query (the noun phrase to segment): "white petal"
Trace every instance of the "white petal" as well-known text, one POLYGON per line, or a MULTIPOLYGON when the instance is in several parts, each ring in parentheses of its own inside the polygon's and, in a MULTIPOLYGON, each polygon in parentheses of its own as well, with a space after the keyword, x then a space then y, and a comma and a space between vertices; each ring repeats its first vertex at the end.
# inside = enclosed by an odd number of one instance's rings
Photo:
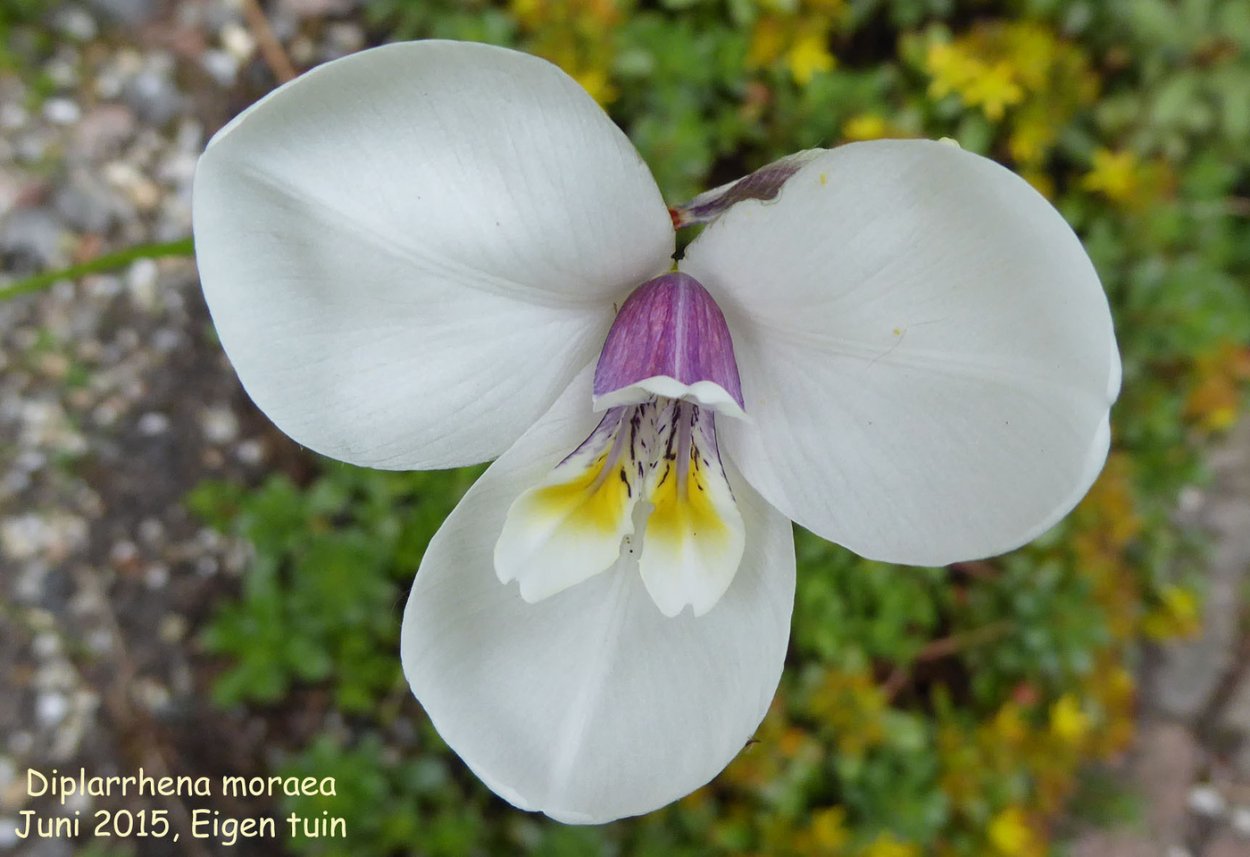
POLYGON ((500 48, 470 43, 422 42, 385 46, 323 65, 265 97, 218 134, 199 163, 194 190, 195 239, 205 294, 224 347, 252 398, 283 431, 316 451, 355 463, 386 468, 442 467, 495 457, 538 417, 601 345, 612 316, 611 303, 670 264, 674 230, 654 181, 630 142, 576 83, 546 61, 500 48))
POLYGON ((749 480, 770 502, 809 529, 873 559, 937 565, 1006 551, 1033 538, 1064 515, 1087 490, 1106 458, 1108 409, 1119 388, 1119 362, 1108 305, 1092 265, 1070 227, 1026 182, 991 161, 951 146, 922 141, 884 141, 847 145, 809 162, 787 182, 775 202, 741 202, 710 226, 687 250, 681 266, 713 294, 730 320, 750 424, 723 421, 723 445, 749 480))
POLYGON ((514 497, 538 480, 594 427, 597 418, 589 411, 589 371, 474 486, 433 539, 416 578, 403 622, 402 653, 406 675, 441 735, 487 785, 519 808, 542 811, 565 822, 592 823, 651 811, 701 786, 722 769, 749 740, 774 694, 784 660, 794 589, 794 552, 789 524, 731 472, 747 531, 745 558, 727 593, 706 616, 663 617, 643 586, 632 559, 534 605, 522 600, 515 585, 500 584, 492 566, 493 540, 514 497))

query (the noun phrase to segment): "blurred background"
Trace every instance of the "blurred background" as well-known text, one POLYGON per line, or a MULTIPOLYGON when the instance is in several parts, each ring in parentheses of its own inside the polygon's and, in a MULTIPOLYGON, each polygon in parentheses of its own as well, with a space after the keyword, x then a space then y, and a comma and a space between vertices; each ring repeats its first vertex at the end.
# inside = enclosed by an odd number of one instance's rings
POLYGON ((27 855, 705 855, 1223 857, 1250 855, 1250 425, 1245 419, 1250 360, 1250 5, 1244 0, 310 0, 5 0, 0 7, 0 706, 0 853, 27 855), (190 252, 190 187, 197 154, 223 122, 290 75, 378 42, 427 37, 481 40, 518 47, 558 62, 596 97, 636 143, 672 204, 801 148, 882 137, 950 137, 1017 170, 1058 206, 1084 239, 1110 296, 1124 358, 1124 391, 1113 413, 1114 449, 1099 482, 1072 516, 1032 545, 996 560, 930 569, 885 567, 799 532, 800 573, 788 671, 758 738, 710 785, 662 812, 597 828, 568 828, 512 810, 487 792, 443 745, 408 692, 397 657, 400 610, 426 542, 479 471, 420 474, 371 473, 316 458, 274 431, 248 403, 213 336, 190 252), (177 831, 203 806, 233 817, 325 813, 346 819, 349 837, 220 842, 134 838, 17 839, 22 812, 165 809, 177 831), (26 768, 98 774, 335 776, 337 796, 58 801, 26 796, 26 768))

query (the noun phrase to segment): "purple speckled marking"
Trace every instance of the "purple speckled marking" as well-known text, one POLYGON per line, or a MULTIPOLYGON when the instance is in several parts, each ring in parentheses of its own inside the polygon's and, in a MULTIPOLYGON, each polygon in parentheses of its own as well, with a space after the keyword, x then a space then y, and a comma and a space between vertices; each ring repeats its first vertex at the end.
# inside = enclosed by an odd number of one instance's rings
POLYGON ((720 386, 745 410, 730 333, 723 314, 711 296, 697 280, 685 273, 669 273, 648 281, 636 289, 624 302, 608 334, 596 368, 593 391, 596 398, 653 377, 666 376, 688 385, 701 381, 710 381, 720 386))

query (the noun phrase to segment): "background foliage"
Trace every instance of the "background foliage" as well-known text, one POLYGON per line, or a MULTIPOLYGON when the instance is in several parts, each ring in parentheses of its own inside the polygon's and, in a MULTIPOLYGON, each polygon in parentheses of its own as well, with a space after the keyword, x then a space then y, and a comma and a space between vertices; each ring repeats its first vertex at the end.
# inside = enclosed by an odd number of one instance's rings
POLYGON ((779 694, 754 743, 712 784, 663 812, 598 828, 568 828, 510 811, 467 774, 412 705, 395 656, 402 601, 425 544, 477 471, 424 474, 367 473, 328 462, 308 485, 275 476, 257 490, 206 484, 190 500, 206 520, 253 543, 256 558, 237 601, 224 605, 202 639, 226 664, 216 689, 220 704, 263 706, 307 686, 325 690, 344 727, 286 755, 291 772, 336 771, 341 791, 330 810, 357 820, 348 844, 305 840, 307 854, 820 854, 872 857, 1053 854, 1073 810, 1121 812, 1084 770, 1125 750, 1133 732, 1133 653, 1139 640, 1191 633, 1199 615, 1195 546, 1168 518, 1181 487, 1203 480, 1201 448, 1236 419, 1250 368, 1250 198, 1250 6, 1241 0, 1019 0, 1008 2, 937 0, 371 0, 363 7, 377 40, 436 37, 492 41, 547 56, 574 75, 630 134, 673 204, 800 148, 889 136, 948 137, 1011 166, 1052 199, 1083 237, 1111 298, 1124 360, 1124 391, 1114 413, 1114 450, 1100 481, 1074 514, 1037 542, 1004 558, 938 569, 897 568, 863 560, 805 533, 799 533, 799 582, 790 660, 779 694))

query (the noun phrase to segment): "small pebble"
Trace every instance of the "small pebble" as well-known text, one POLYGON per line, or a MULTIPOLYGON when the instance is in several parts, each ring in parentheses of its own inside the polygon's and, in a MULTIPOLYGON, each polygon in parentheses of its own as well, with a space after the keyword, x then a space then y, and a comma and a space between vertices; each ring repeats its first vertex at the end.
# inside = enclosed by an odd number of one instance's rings
POLYGON ((20 840, 17 834, 19 827, 17 819, 7 816, 0 816, 0 849, 10 850, 16 847, 20 840))
POLYGON ((221 42, 226 51, 240 63, 245 62, 253 55, 256 49, 256 41, 247 29, 239 23, 231 22, 223 27, 221 33, 221 42))
POLYGON ((44 102, 43 109, 44 118, 51 123, 61 125, 71 125, 77 122, 81 116, 81 110, 75 101, 64 98, 51 98, 44 102))
POLYGON ((1209 785, 1197 785, 1190 791, 1188 802, 1189 808, 1195 813, 1208 817, 1215 817, 1221 815, 1226 810, 1226 802, 1222 794, 1216 789, 1209 785))
POLYGON ((1235 832, 1244 837, 1250 838, 1250 808, 1240 806, 1233 809, 1230 819, 1231 825, 1235 832))
POLYGON ((162 618, 158 628, 158 634, 164 642, 172 644, 180 642, 184 639, 188 629, 187 620, 179 614, 169 613, 162 618))
POLYGON ((201 60, 201 65, 213 80, 220 86, 227 89, 233 87, 237 78, 239 67, 239 61, 227 51, 216 49, 205 50, 201 60))
POLYGON ((228 406, 215 406, 205 411, 200 423, 205 437, 210 443, 221 445, 232 443, 237 437, 239 429, 238 419, 228 406))
POLYGON ((7 101, 0 104, 0 127, 9 130, 17 130, 25 126, 29 120, 29 113, 21 104, 7 101))
POLYGON ((250 466, 256 466, 262 463, 265 457, 265 449, 262 441, 255 439, 249 439, 242 442, 237 446, 236 451, 237 458, 243 463, 250 466))
POLYGON ((165 533, 165 528, 162 522, 156 518, 148 517, 139 522, 138 533, 140 540, 149 546, 157 546, 163 541, 165 533))
POLYGON ((45 726, 54 726, 60 723, 68 713, 70 707, 68 698, 62 693, 56 692, 45 692, 37 695, 35 711, 37 720, 45 726))
POLYGON ((165 433, 170 428, 170 420, 166 415, 156 412, 149 412, 142 415, 137 424, 137 428, 140 434, 150 437, 156 436, 165 433))
POLYGON ((168 583, 170 576, 170 571, 168 566, 162 563, 157 563, 148 567, 144 576, 145 583, 149 589, 157 590, 165 587, 168 583))
POLYGON ((95 39, 98 31, 95 19, 85 10, 77 6, 67 6, 58 13, 55 20, 57 28, 64 34, 72 39, 82 42, 87 42, 95 39))
POLYGON ((127 273, 126 281, 128 290, 133 301, 141 309, 150 312, 156 308, 158 293, 159 268, 155 260, 148 258, 141 258, 132 263, 127 273))
POLYGON ((109 557, 110 561, 113 565, 120 566, 128 565, 138 557, 139 553, 138 547, 132 542, 127 540, 116 542, 109 551, 109 557))
POLYGON ((32 642, 32 650, 37 658, 41 660, 46 660, 59 654, 61 650, 61 645, 59 637, 55 633, 49 632, 43 632, 36 634, 32 642))

